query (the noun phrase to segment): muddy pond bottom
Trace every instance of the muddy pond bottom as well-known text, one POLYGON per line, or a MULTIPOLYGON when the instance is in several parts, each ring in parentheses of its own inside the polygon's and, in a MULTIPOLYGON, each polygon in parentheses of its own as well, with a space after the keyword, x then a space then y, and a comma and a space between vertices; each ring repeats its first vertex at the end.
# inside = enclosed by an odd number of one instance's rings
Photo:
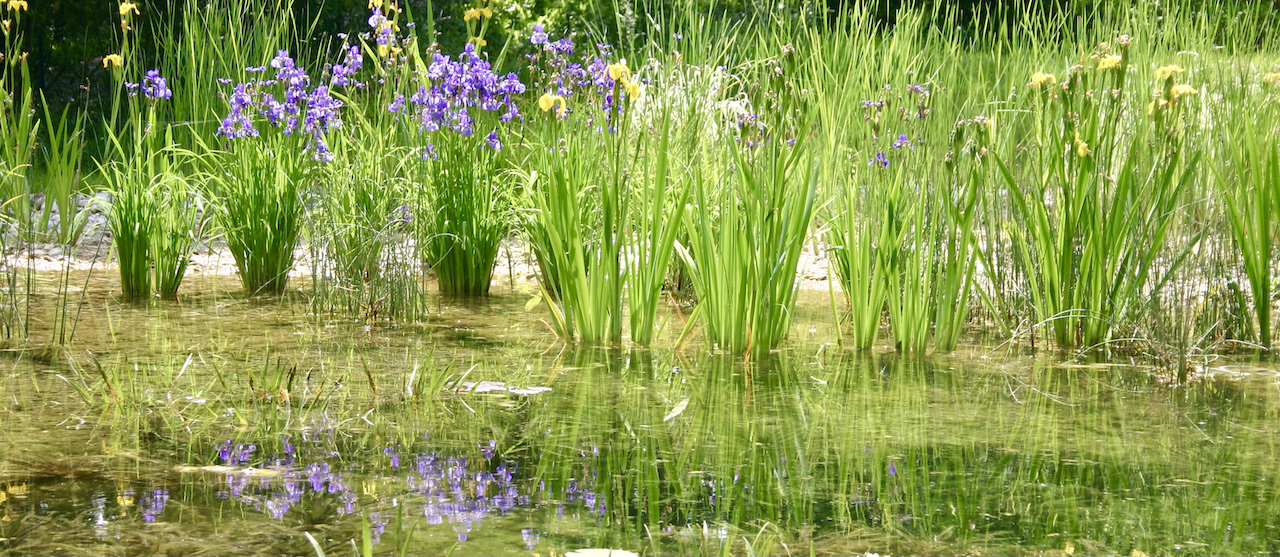
POLYGON ((884 349, 855 353, 814 339, 831 338, 826 294, 806 296, 788 348, 758 362, 709 352, 701 345, 632 350, 573 347, 558 342, 517 294, 474 303, 442 300, 429 320, 397 327, 309 313, 304 299, 250 300, 213 286, 179 304, 130 305, 108 297, 90 300, 73 349, 49 361, 7 356, 0 382, 0 555, 569 555, 591 549, 619 549, 639 555, 847 555, 851 554, 1232 555, 1280 553, 1280 499, 1275 478, 1280 455, 1280 385, 1274 364, 1214 361, 1188 386, 1170 387, 1144 366, 1080 362, 1058 352, 1032 356, 972 341, 952 356, 906 357, 884 349))

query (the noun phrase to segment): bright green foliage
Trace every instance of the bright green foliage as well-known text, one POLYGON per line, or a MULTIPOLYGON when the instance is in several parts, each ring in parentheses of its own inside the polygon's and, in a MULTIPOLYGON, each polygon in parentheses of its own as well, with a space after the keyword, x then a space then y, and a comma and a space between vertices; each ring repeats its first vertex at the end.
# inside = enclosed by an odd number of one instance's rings
POLYGON ((44 148, 45 192, 46 197, 38 228, 42 232, 47 230, 55 207, 59 214, 58 228, 54 234, 60 245, 69 246, 76 243, 85 225, 84 213, 79 212, 72 196, 77 193, 81 182, 81 159, 84 149, 84 112, 75 114, 72 127, 68 128, 68 119, 70 108, 65 109, 56 123, 49 110, 49 104, 42 94, 45 120, 48 124, 48 141, 44 148))
MULTIPOLYGON (((32 191, 28 179, 40 121, 36 118, 33 104, 34 96, 31 86, 30 72, 22 46, 23 37, 19 32, 10 32, 11 26, 5 25, 3 61, 0 65, 0 166, 0 215, 17 224, 22 235, 29 237, 31 224, 30 205, 28 195, 32 191)), ((15 12, 11 25, 21 27, 21 12, 15 12)))
MULTIPOLYGON (((169 7, 181 14, 163 13, 164 22, 155 35, 159 46, 154 66, 164 70, 177 94, 168 102, 172 121, 182 123, 174 129, 176 141, 185 148, 194 149, 213 138, 227 101, 219 95, 225 88, 219 79, 231 79, 242 82, 252 75, 245 68, 266 64, 278 50, 295 41, 298 33, 293 18, 293 0, 246 1, 242 0, 182 0, 169 7)), ((143 5, 143 9, 156 10, 163 9, 159 3, 143 5)), ((126 56, 126 64, 134 63, 126 56)))
POLYGON ((1280 86, 1280 79, 1256 84, 1266 97, 1259 99, 1250 90, 1251 80, 1241 75, 1241 86, 1228 88, 1225 93, 1241 104, 1261 105, 1258 111, 1240 111, 1225 106, 1215 112, 1217 117, 1226 124, 1221 131, 1223 164, 1215 166, 1213 175, 1220 189, 1232 238, 1243 262, 1243 270, 1250 289, 1258 344, 1269 349, 1273 339, 1272 300, 1273 251, 1280 226, 1280 150, 1277 146, 1276 103, 1271 97, 1280 86))
MULTIPOLYGON (((632 235, 627 247, 628 254, 627 297, 629 307, 631 341, 642 346, 648 346, 654 338, 656 313, 663 296, 668 267, 675 252, 676 236, 681 229, 690 189, 687 176, 679 166, 679 160, 671 144, 672 127, 670 108, 666 107, 658 124, 659 132, 645 144, 643 165, 651 172, 646 180, 634 185, 631 203, 631 223, 632 235)), ((685 133, 684 154, 697 149, 697 133, 685 133)), ((685 129, 698 130, 695 121, 685 129)))
MULTIPOLYGON (((191 180, 201 176, 198 170, 199 157, 192 152, 173 145, 171 133, 159 138, 139 126, 134 126, 132 146, 121 143, 119 138, 111 137, 119 156, 116 160, 101 166, 99 172, 106 182, 106 190, 112 197, 106 214, 116 250, 124 297, 137 300, 149 298, 154 290, 163 298, 175 299, 195 245, 201 238, 204 227, 200 194, 191 180)), ((154 124, 154 105, 147 121, 154 124)))
POLYGON ((934 342, 935 350, 941 352, 954 350, 959 340, 962 329, 969 316, 969 299, 974 286, 979 252, 975 230, 979 201, 985 197, 984 187, 990 180, 990 158, 985 153, 992 144, 992 121, 984 116, 959 123, 953 134, 952 150, 945 159, 946 165, 951 172, 948 180, 938 180, 934 196, 934 212, 941 215, 938 223, 940 243, 936 257, 938 265, 933 305, 934 342), (964 143, 966 127, 970 141, 964 143))
POLYGON ((1019 180, 1003 160, 999 164, 1013 198, 1018 224, 1012 232, 1039 320, 1046 324, 1056 342, 1062 347, 1095 346, 1112 339, 1112 330, 1130 317, 1139 304, 1148 277, 1160 255, 1181 194, 1194 174, 1197 156, 1183 157, 1184 107, 1193 102, 1190 94, 1175 95, 1175 72, 1157 78, 1158 97, 1150 115, 1135 114, 1134 102, 1125 94, 1128 47, 1122 44, 1118 63, 1113 68, 1071 70, 1060 89, 1045 81, 1031 87, 1031 102, 1036 142, 1023 164, 1029 171, 1019 180))
POLYGON ((289 273, 292 269, 300 234, 303 208, 302 194, 308 183, 311 162, 298 146, 282 139, 269 144, 251 143, 236 145, 226 155, 218 174, 210 180, 214 214, 219 228, 235 261, 242 284, 249 294, 280 294, 287 286, 289 273))
POLYGON ((627 215, 630 194, 623 170, 628 145, 626 131, 603 136, 582 119, 562 120, 548 112, 542 140, 530 159, 531 172, 529 186, 532 209, 526 222, 531 248, 537 256, 541 270, 540 282, 559 333, 566 338, 576 338, 587 343, 616 343, 621 341, 624 273, 622 260, 625 241, 623 221, 627 215))
POLYGON ((113 168, 104 168, 102 172, 112 196, 112 202, 108 218, 115 246, 124 297, 135 299, 145 299, 151 295, 150 242, 151 222, 156 206, 150 187, 150 176, 142 169, 121 165, 113 168))
POLYGON ((885 198, 897 192, 896 188, 868 188, 870 192, 882 194, 878 196, 863 195, 852 180, 846 180, 838 186, 836 202, 828 221, 826 239, 830 247, 830 264, 851 308, 849 316, 852 329, 851 347, 859 350, 871 348, 876 341, 885 307, 889 285, 888 275, 897 263, 902 237, 895 204, 885 198))
MULTIPOLYGON (((154 270, 154 286, 157 293, 163 299, 175 299, 191 259, 192 252, 205 235, 208 213, 197 183, 203 177, 202 173, 183 173, 167 176, 164 180, 153 182, 154 198, 157 208, 152 220, 152 228, 149 234, 150 254, 154 270)), ((172 146, 169 156, 186 161, 188 165, 193 165, 197 156, 190 152, 172 146)))
POLYGON ((425 187, 428 195, 421 218, 425 245, 425 257, 435 271, 441 292, 480 296, 488 293, 494 266, 498 251, 510 228, 511 187, 509 179, 501 175, 501 152, 495 152, 474 138, 446 136, 436 143, 438 159, 429 161, 425 187))
POLYGON ((776 348, 788 334, 795 303, 798 265, 816 208, 818 173, 802 147, 792 147, 777 138, 747 152, 728 146, 736 171, 720 177, 721 182, 707 182, 700 171, 694 171, 694 209, 686 219, 690 241, 679 249, 688 266, 699 301, 697 311, 703 319, 709 341, 721 350, 760 356, 776 348))

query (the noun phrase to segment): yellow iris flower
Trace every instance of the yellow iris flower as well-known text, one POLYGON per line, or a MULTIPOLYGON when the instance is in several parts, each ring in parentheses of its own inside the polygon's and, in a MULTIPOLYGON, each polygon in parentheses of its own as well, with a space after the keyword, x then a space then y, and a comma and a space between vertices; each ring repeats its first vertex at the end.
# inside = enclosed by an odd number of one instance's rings
POLYGON ((115 66, 122 66, 123 62, 122 55, 113 53, 106 56, 102 60, 104 68, 109 68, 114 65, 115 66))
POLYGON ((1031 76, 1031 80, 1028 84, 1028 88, 1037 88, 1048 85, 1052 85, 1056 83, 1056 78, 1053 74, 1049 74, 1041 72, 1037 72, 1031 76))
POLYGON ((622 82, 629 81, 631 73, 625 62, 620 62, 618 63, 606 65, 606 75, 610 80, 622 82))
POLYGON ((402 50, 398 47, 392 46, 383 44, 385 45, 378 45, 378 53, 381 58, 386 58, 390 56, 398 55, 402 50))
POLYGON ((1179 84, 1171 87, 1170 94, 1171 98, 1176 101, 1180 97, 1184 95, 1194 95, 1198 94, 1198 91, 1188 84, 1179 84))
POLYGON ((7 3, 7 9, 13 11, 26 11, 28 8, 28 2, 25 0, 9 0, 7 3))
POLYGON ((1163 80, 1173 76, 1174 75, 1186 71, 1176 65, 1171 65, 1158 68, 1156 71, 1155 76, 1156 80, 1163 80))
POLYGON ((492 18, 493 13, 491 8, 486 7, 484 8, 472 8, 467 10, 464 14, 464 21, 477 20, 483 18, 492 18))
POLYGON ((542 111, 547 112, 555 108, 557 117, 563 118, 567 111, 567 103, 564 97, 558 95, 554 95, 550 93, 546 93, 538 99, 538 106, 542 111))
POLYGON ((1100 60, 1097 66, 1097 70, 1105 70, 1119 67, 1123 58, 1118 55, 1111 55, 1113 56, 1108 56, 1100 60))

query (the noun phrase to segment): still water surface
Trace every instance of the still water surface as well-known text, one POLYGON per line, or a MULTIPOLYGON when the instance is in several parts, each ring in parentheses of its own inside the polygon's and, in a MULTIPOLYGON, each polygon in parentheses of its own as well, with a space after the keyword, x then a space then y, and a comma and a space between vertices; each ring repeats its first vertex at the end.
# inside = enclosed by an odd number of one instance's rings
MULTIPOLYGON (((802 311, 787 349, 758 363, 707 353, 696 338, 689 346, 623 350, 566 347, 556 341, 524 295, 503 293, 482 302, 442 301, 430 321, 393 328, 313 315, 303 300, 247 300, 233 293, 236 284, 209 279, 193 286, 185 301, 140 307, 105 297, 88 299, 68 364, 5 357, 0 389, 0 555, 226 555, 325 554, 560 555, 581 548, 620 548, 641 554, 1045 554, 1195 555, 1280 553, 1280 419, 1280 385, 1274 365, 1215 359, 1191 386, 1171 387, 1148 367, 1126 363, 1087 363, 1062 353, 1025 354, 1021 349, 971 342, 953 355, 911 358, 883 349, 854 354, 837 346, 824 293, 802 296, 802 311)), ((671 313, 667 328, 680 329, 680 315, 671 313)))

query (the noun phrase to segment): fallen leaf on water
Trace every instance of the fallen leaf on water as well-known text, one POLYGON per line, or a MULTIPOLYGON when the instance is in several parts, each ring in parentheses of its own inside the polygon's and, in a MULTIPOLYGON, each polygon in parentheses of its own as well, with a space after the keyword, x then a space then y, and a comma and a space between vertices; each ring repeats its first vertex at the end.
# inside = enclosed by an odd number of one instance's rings
POLYGON ((477 394, 491 392, 508 390, 504 382, 492 381, 482 381, 478 383, 468 381, 460 384, 456 390, 459 393, 473 393, 477 394))
POLYGON ((588 548, 584 549, 580 549, 567 552, 564 557, 640 557, 637 553, 621 549, 593 548, 588 548))
POLYGON ((675 406, 663 419, 664 422, 669 421, 680 415, 686 408, 690 399, 686 397, 678 403, 675 406))
POLYGON ((236 474, 248 477, 266 478, 280 476, 282 472, 278 469, 264 468, 243 468, 232 466, 219 465, 201 466, 181 466, 175 466, 175 470, 180 473, 204 473, 225 474, 229 475, 236 474))

